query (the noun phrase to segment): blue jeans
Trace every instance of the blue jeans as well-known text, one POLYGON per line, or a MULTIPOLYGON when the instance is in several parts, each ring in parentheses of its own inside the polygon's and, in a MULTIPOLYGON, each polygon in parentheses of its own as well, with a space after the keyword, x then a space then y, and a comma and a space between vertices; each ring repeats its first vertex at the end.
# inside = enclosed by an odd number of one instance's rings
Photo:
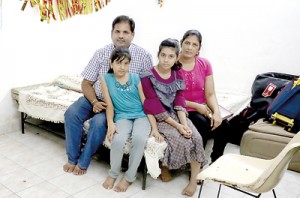
POLYGON ((131 136, 132 138, 132 146, 129 155, 129 160, 128 169, 125 173, 125 179, 129 182, 133 182, 136 178, 136 174, 144 152, 145 146, 149 137, 151 130, 151 126, 149 122, 147 116, 142 118, 132 119, 130 120, 124 119, 116 121, 117 132, 114 135, 112 141, 110 153, 110 160, 111 168, 108 174, 113 178, 117 178, 120 172, 123 155, 123 149, 127 140, 131 136))
POLYGON ((82 169, 87 169, 90 163, 92 157, 98 149, 103 142, 105 138, 107 129, 107 124, 105 111, 95 114, 92 110, 92 106, 88 100, 83 96, 69 106, 67 110, 64 115, 65 123, 64 123, 66 143, 66 150, 68 157, 68 161, 70 164, 77 165, 82 169), (87 140, 82 152, 80 151, 82 142, 82 137, 84 132, 83 127, 84 122, 90 118, 90 126, 88 130, 87 136, 87 140))

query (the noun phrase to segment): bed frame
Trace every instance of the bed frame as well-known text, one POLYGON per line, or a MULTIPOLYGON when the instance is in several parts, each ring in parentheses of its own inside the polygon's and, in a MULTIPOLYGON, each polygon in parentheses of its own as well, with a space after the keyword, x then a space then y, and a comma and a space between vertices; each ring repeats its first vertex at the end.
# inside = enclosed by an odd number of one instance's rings
MULTIPOLYGON (((63 138, 65 138, 64 125, 65 124, 61 122, 55 123, 56 122, 46 121, 41 119, 35 118, 29 115, 25 112, 20 112, 21 120, 21 133, 25 135, 25 124, 39 128, 45 130, 63 138)), ((46 86, 53 85, 50 83, 43 83, 41 84, 33 85, 22 87, 13 88, 11 91, 12 97, 17 103, 19 106, 19 95, 21 91, 28 91, 33 90, 41 86, 46 86)), ((97 158, 98 159, 102 159, 108 163, 109 163, 109 147, 103 144, 98 150, 96 154, 97 158), (98 154, 101 153, 101 155, 98 154)), ((145 160, 144 156, 139 166, 139 170, 142 174, 142 190, 145 190, 146 186, 147 171, 148 171, 145 160)), ((128 160, 128 154, 125 153, 123 160, 123 165, 122 169, 126 169, 125 164, 127 164, 128 160)), ((87 136, 86 132, 84 135, 87 136)))
MULTIPOLYGON (((18 104, 18 111, 21 112, 21 123, 22 133, 25 134, 25 124, 31 125, 53 133, 60 136, 64 138, 65 137, 63 124, 64 120, 63 112, 67 109, 68 105, 66 105, 55 115, 59 114, 58 118, 52 122, 46 119, 41 118, 42 115, 37 116, 31 112, 31 106, 33 110, 35 108, 34 104, 30 106, 22 109, 22 104, 20 104, 20 101, 24 101, 23 95, 33 90, 36 90, 45 87, 50 86, 50 90, 57 89, 61 89, 65 91, 63 94, 70 94, 76 94, 80 93, 82 96, 80 85, 81 80, 77 77, 68 76, 64 76, 56 78, 52 83, 45 83, 33 85, 22 87, 13 88, 11 91, 12 97, 18 104), (43 123, 39 123, 35 122, 37 120, 44 121, 43 123)), ((250 95, 247 95, 235 92, 227 91, 217 92, 218 102, 224 107, 230 111, 235 115, 240 112, 243 108, 249 104, 250 99, 250 95)), ((148 141, 142 161, 139 170, 143 173, 142 189, 145 190, 146 186, 146 180, 148 172, 155 179, 158 175, 157 169, 160 167, 154 167, 149 166, 147 170, 147 162, 145 153, 149 154, 153 154, 160 159, 163 155, 164 148, 161 143, 156 143, 154 138, 152 136, 148 141)), ((106 149, 110 147, 104 142, 102 148, 106 149)), ((36 110, 35 113, 46 112, 48 111, 43 111, 36 110)), ((50 112, 52 111, 51 105, 47 106, 50 112)), ((39 99, 31 97, 30 99, 34 101, 39 99)), ((46 103, 44 98, 43 102, 37 104, 42 104, 46 103)), ((43 90, 40 95, 43 96, 43 90)), ((149 158, 152 160, 157 160, 156 159, 149 158)), ((70 105, 74 102, 70 102, 69 105, 70 105)), ((55 106, 54 102, 51 103, 55 106)), ((79 95, 74 95, 77 97, 79 95)), ((60 107, 64 105, 59 105, 60 107)), ((166 143, 164 142, 164 143, 166 147, 166 143)), ((126 157, 126 151, 125 154, 126 157)))

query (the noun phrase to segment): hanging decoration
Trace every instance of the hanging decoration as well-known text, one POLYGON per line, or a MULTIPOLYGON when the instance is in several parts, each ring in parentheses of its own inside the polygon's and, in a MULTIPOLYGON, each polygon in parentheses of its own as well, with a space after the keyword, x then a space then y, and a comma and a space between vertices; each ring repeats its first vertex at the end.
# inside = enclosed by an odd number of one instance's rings
POLYGON ((31 7, 38 7, 40 14, 41 22, 46 21, 49 23, 51 18, 55 20, 57 19, 56 15, 59 15, 59 19, 62 21, 75 15, 82 14, 89 14, 93 12, 95 10, 96 12, 103 8, 105 6, 111 1, 109 0, 28 0, 24 0, 21 10, 24 11, 28 3, 28 1, 30 2, 31 7))
POLYGON ((164 0, 158 0, 158 4, 159 4, 161 8, 163 5, 164 0))
MULTIPOLYGON (((45 21, 49 24, 51 17, 54 21, 55 20, 57 19, 56 15, 59 15, 59 19, 62 21, 67 19, 75 15, 82 14, 89 14, 93 12, 95 10, 96 12, 100 10, 110 2, 110 0, 24 0, 21 10, 24 11, 29 1, 31 7, 38 7, 40 14, 40 18, 42 22, 45 21)), ((164 0, 158 0, 158 3, 162 8, 164 0)))

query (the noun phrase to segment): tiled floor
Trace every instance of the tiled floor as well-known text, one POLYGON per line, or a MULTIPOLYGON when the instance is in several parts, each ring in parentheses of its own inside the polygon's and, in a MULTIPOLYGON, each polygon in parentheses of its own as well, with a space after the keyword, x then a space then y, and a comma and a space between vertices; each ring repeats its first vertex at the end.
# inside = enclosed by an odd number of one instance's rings
MULTIPOLYGON (((123 193, 117 193, 112 190, 106 190, 101 185, 106 177, 109 165, 104 162, 93 160, 86 175, 80 176, 76 176, 72 174, 66 173, 61 169, 66 160, 64 141, 65 140, 50 133, 30 126, 26 126, 26 133, 22 135, 20 131, 13 133, 0 134, 0 197, 8 197, 13 198, 17 197, 32 198, 44 198, 48 197, 55 198, 65 197, 84 198, 98 197, 102 198, 111 197, 118 197, 123 198, 128 197, 132 198, 149 197, 162 198, 185 197, 180 195, 182 188, 186 185, 188 178, 187 173, 177 173, 172 181, 167 183, 162 183, 159 179, 155 180, 148 176, 146 190, 141 190, 141 174, 139 173, 136 182, 131 185, 127 192, 123 193)), ((287 171, 282 180, 276 188, 277 197, 282 198, 300 198, 300 174, 292 171, 287 171)), ((218 184, 210 182, 204 185, 202 194, 204 198, 216 197, 218 184)), ((221 194, 221 198, 242 198, 247 197, 246 195, 223 186, 221 194)), ((228 144, 226 148, 226 153, 239 153, 239 146, 228 144)), ((272 193, 268 192, 260 196, 263 198, 273 197, 272 193)), ((212 141, 210 141, 207 150, 208 154, 210 151, 212 141)), ((197 193, 193 196, 197 198, 197 193)))

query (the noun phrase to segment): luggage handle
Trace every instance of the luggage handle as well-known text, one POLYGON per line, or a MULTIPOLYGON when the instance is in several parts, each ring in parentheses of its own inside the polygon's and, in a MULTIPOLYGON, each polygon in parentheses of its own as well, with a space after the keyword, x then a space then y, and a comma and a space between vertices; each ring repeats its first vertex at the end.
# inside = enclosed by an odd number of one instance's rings
POLYGON ((299 85, 300 85, 300 76, 296 81, 295 79, 292 89, 299 85))
POLYGON ((273 120, 272 124, 275 125, 276 123, 276 122, 284 125, 286 130, 290 132, 292 128, 294 125, 294 119, 291 119, 285 116, 281 115, 277 113, 275 113, 271 115, 271 120, 273 120))

